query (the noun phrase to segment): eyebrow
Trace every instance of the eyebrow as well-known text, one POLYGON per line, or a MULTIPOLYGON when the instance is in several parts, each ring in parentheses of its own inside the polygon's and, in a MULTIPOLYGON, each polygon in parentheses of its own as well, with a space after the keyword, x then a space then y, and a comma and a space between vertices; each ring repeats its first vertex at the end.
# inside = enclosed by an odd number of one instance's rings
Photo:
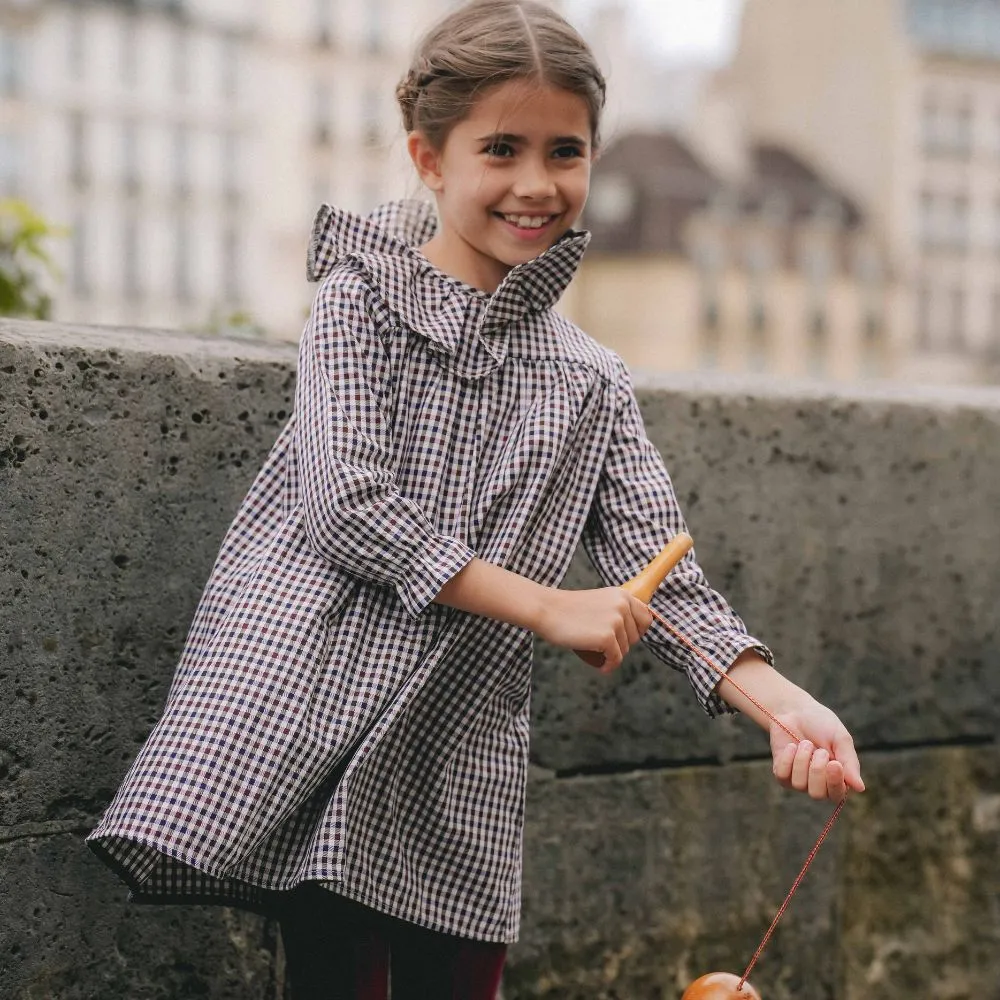
MULTIPOLYGON (((523 144, 527 142, 527 138, 523 136, 509 133, 493 133, 477 139, 477 142, 481 143, 492 142, 504 142, 514 144, 523 144)), ((586 140, 578 136, 572 135, 567 136, 558 136, 551 140, 551 145, 561 145, 572 144, 582 146, 586 146, 586 140)))

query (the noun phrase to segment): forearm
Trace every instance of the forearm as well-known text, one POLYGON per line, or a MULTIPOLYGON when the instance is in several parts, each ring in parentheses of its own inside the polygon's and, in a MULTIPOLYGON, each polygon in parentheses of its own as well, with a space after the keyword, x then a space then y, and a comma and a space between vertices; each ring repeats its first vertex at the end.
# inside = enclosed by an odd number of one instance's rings
POLYGON ((772 715, 780 715, 797 709, 812 698, 808 693, 786 678, 765 661, 754 650, 748 650, 738 657, 725 678, 721 679, 717 689, 720 696, 730 705, 749 717, 765 730, 771 726, 771 720, 747 695, 762 706, 772 715))
POLYGON ((433 602, 467 612, 537 631, 551 589, 512 572, 475 557, 444 585, 433 602))

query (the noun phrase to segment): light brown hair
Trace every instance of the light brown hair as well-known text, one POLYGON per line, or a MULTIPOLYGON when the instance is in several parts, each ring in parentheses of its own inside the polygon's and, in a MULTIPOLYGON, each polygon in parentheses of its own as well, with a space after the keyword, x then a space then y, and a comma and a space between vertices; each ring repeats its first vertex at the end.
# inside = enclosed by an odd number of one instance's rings
POLYGON ((606 82, 590 49, 578 32, 555 11, 536 0, 473 0, 441 19, 419 42, 411 67, 395 90, 406 131, 421 131, 435 148, 441 149, 451 129, 468 115, 475 102, 486 89, 513 80, 526 79, 568 91, 585 99, 589 110, 593 147, 598 148, 600 119, 606 99, 606 82))

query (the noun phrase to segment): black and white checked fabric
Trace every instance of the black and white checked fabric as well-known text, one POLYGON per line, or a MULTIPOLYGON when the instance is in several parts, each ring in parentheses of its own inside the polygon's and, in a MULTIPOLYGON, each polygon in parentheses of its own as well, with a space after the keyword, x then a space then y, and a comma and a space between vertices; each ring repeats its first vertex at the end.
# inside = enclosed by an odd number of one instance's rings
MULTIPOLYGON (((435 229, 433 210, 419 203, 396 203, 366 220, 325 206, 319 214, 309 257, 309 277, 322 282, 301 343, 296 408, 234 519, 197 610, 164 711, 89 843, 143 901, 214 901, 266 907, 268 894, 310 879, 380 911, 433 929, 487 941, 513 942, 519 922, 523 803, 527 767, 532 636, 524 630, 432 604, 439 590, 474 554, 547 585, 558 586, 581 538, 605 582, 619 584, 640 570, 684 524, 667 473, 646 434, 623 362, 551 310, 574 273, 590 237, 573 232, 541 256, 514 269, 492 296, 437 271, 416 249, 435 229)), ((756 642, 688 555, 655 597, 656 606, 725 667, 756 642)), ((665 662, 685 672, 709 712, 719 711, 714 676, 654 624, 646 640, 665 662)))

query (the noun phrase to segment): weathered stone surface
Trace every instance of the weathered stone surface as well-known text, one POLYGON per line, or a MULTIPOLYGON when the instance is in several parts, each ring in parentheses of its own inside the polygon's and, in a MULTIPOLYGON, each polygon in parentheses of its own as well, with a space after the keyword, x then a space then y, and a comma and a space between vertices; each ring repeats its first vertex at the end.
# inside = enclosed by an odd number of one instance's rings
MULTIPOLYGON (((705 389, 675 381, 666 389, 639 392, 648 430, 664 455, 708 578, 736 606, 752 632, 773 647, 783 670, 844 715, 862 746, 881 747, 995 738, 1000 730, 1000 645, 996 610, 1000 584, 1000 432, 1000 393, 990 391, 837 397, 767 386, 767 390, 705 389)), ((540 649, 534 700, 533 754, 540 765, 560 771, 599 770, 641 762, 679 762, 760 754, 760 739, 752 730, 705 724, 683 678, 671 674, 640 651, 611 679, 593 675, 568 653, 540 649)), ((591 586, 597 579, 578 559, 568 586, 591 586)))
MULTIPOLYGON (((676 1000, 691 981, 710 971, 743 972, 830 813, 830 807, 778 790, 765 764, 746 764, 561 780, 539 778, 532 784, 528 810, 523 939, 513 951, 504 990, 507 1000, 547 997, 563 1000, 676 1000)), ((815 860, 751 978, 766 1000, 901 1000, 905 998, 997 1000, 1000 989, 1000 750, 976 747, 874 753, 865 758, 868 794, 853 797, 815 860)))
POLYGON ((86 330, 53 338, 51 326, 0 323, 0 535, 0 704, 7 706, 0 732, 0 826, 92 816, 103 808, 159 712, 191 615, 232 515, 292 406, 294 356, 289 350, 148 333, 126 337, 119 332, 86 330))
POLYGON ((871 769, 873 794, 850 803, 852 818, 842 856, 840 883, 843 932, 839 950, 842 964, 839 996, 852 1000, 873 997, 930 997, 939 1000, 1000 1000, 1000 748, 989 747, 918 750, 882 756, 871 769))
MULTIPOLYGON (((618 776, 535 781, 528 806, 524 912, 521 941, 512 954, 504 991, 507 1000, 542 997, 564 1000, 613 1000, 679 997, 689 982, 712 970, 742 973, 831 809, 780 791, 762 764, 744 764, 718 768, 685 768, 618 776)), ((791 916, 753 979, 768 1000, 833 999, 838 932, 836 921, 838 854, 844 831, 839 829, 818 859, 791 916), (807 965, 793 958, 805 947, 813 957, 807 965), (789 982, 783 991, 771 982, 783 976, 789 982)))
POLYGON ((0 995, 6 1000, 173 1000, 202 997, 214 1000, 272 1000, 278 995, 274 972, 275 928, 258 917, 221 908, 181 907, 152 908, 126 905, 122 888, 86 849, 80 836, 56 835, 0 843, 0 898, 4 899, 0 924, 0 995))

